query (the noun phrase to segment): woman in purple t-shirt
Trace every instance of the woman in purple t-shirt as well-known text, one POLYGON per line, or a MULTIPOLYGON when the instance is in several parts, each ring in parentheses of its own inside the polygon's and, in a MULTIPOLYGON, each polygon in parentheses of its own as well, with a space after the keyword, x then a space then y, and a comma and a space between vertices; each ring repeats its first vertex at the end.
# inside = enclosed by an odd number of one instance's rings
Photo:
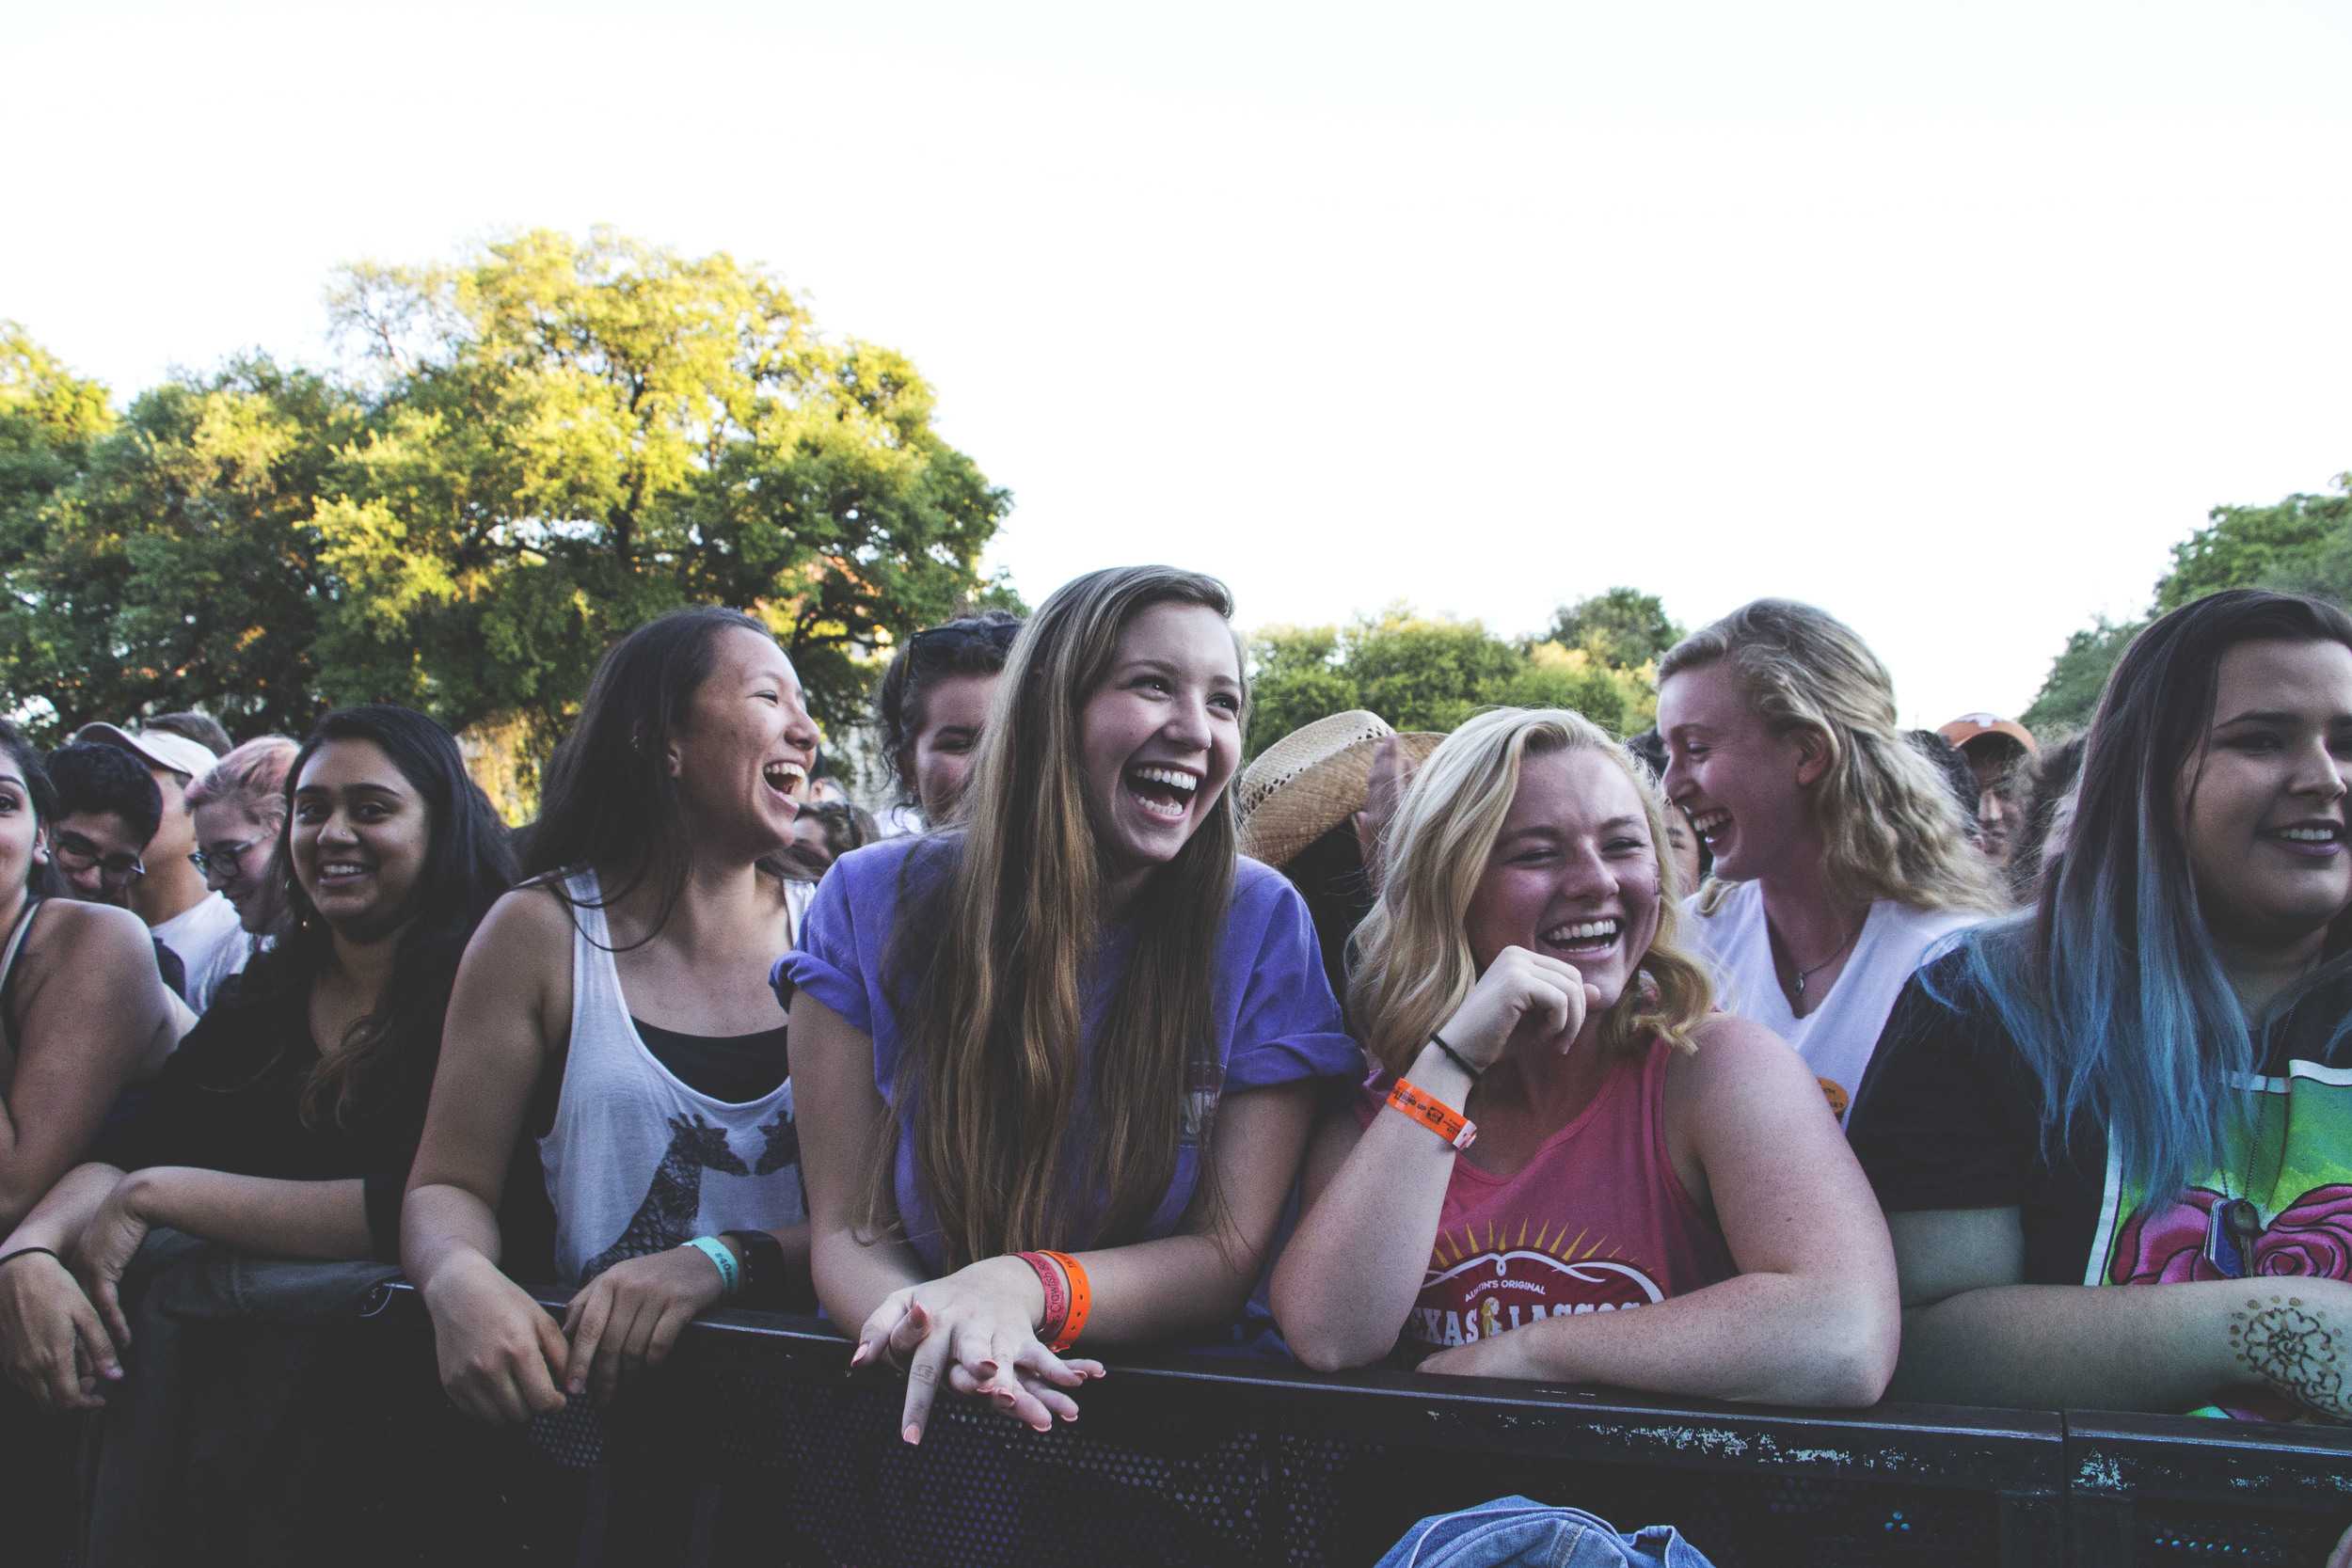
POLYGON ((1162 567, 1095 572, 1052 594, 1013 645, 969 784, 965 827, 877 845, 835 863, 776 977, 790 993, 793 1067, 817 1290, 830 1317, 858 1334, 852 1365, 885 1360, 910 1373, 902 1434, 918 1442, 937 1386, 979 1398, 1040 1431, 1077 1414, 1069 1393, 1102 1367, 1058 1354, 1074 1344, 1129 1344, 1217 1325, 1237 1314, 1258 1273, 1304 1148, 1317 1078, 1360 1072, 1361 1054, 1344 1033, 1302 900, 1275 872, 1239 857, 1226 788, 1238 763, 1247 697, 1227 591, 1215 579, 1162 567))

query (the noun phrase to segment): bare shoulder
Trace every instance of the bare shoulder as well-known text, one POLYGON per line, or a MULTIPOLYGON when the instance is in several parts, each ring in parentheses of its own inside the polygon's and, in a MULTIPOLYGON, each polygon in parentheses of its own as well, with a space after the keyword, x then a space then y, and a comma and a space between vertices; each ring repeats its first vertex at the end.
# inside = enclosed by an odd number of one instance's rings
POLYGON ((146 924, 127 909, 78 900, 53 897, 41 905, 23 950, 29 983, 50 973, 89 973, 101 976, 119 973, 117 966, 138 959, 153 962, 153 940, 146 924))
POLYGON ((509 891, 494 903, 482 921, 469 945, 469 956, 479 961, 493 959, 501 964, 534 963, 558 954, 568 963, 569 944, 575 929, 572 909, 546 881, 533 881, 509 891))
POLYGON ((1694 1051, 1676 1053, 1668 1065, 1668 1090, 1711 1102, 1725 1096, 1741 1098, 1798 1091, 1818 1102, 1821 1095, 1816 1080, 1801 1055, 1776 1034, 1752 1020, 1718 1012, 1702 1021, 1692 1031, 1694 1051))
POLYGON ((177 1003, 164 986, 150 928, 127 909, 55 897, 44 902, 19 955, 11 1028, 29 1031, 28 1051, 54 1038, 79 1053, 101 1048, 130 1052, 151 1046, 151 1067, 158 1064, 189 1020, 183 1006, 176 1022, 165 1015, 177 1003))

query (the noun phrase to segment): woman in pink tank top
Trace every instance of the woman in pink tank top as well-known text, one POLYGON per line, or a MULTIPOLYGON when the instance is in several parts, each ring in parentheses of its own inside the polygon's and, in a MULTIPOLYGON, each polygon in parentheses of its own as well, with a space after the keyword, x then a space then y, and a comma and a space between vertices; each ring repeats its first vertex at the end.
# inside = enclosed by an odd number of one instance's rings
POLYGON ((1706 974, 1674 944, 1675 895, 1665 858, 1661 797, 1621 750, 1586 719, 1565 711, 1497 710, 1466 722, 1422 766, 1389 831, 1388 879, 1359 936, 1349 1013, 1382 1069, 1359 1099, 1328 1111, 1309 1157, 1306 1212, 1273 1277, 1273 1306, 1295 1354, 1319 1370, 1362 1365, 1400 1349, 1425 1371, 1615 1385, 1663 1393, 1817 1405, 1866 1405, 1878 1400, 1895 1362, 1899 1314, 1888 1235, 1869 1189, 1801 1058, 1761 1026, 1714 1011, 1706 974))

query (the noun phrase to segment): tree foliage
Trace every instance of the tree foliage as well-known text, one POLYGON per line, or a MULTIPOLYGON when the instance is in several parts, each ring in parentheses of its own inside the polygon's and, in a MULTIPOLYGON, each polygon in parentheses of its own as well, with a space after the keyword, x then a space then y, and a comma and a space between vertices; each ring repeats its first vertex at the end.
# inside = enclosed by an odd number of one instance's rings
POLYGON ((1620 585, 1559 609, 1546 640, 1570 649, 1581 649, 1605 666, 1629 670, 1652 665, 1686 633, 1668 616, 1659 596, 1620 585))
POLYGON ((1253 754, 1309 721, 1353 707, 1374 711, 1400 730, 1450 730, 1482 708, 1498 705, 1572 707, 1617 734, 1647 724, 1656 700, 1641 673, 1609 667, 1587 651, 1549 641, 1527 646, 1493 635, 1478 623, 1423 618, 1401 605, 1342 627, 1274 627, 1258 634, 1249 649, 1254 696, 1248 748, 1253 754))
POLYGON ((2225 588, 2255 586, 2303 578, 2317 559, 2352 533, 2352 473, 2338 477, 2338 495, 2294 495, 2274 505, 2264 507, 2223 506, 2213 509, 2209 525, 2172 548, 2172 568, 2157 586, 2154 605, 2158 612, 2168 611, 2225 588))
POLYGON ((819 719, 838 726, 861 710, 875 650, 977 597, 1004 596, 976 567, 1009 499, 932 429, 933 394, 907 358, 884 347, 826 340, 781 283, 723 255, 690 259, 600 230, 585 240, 530 232, 452 267, 350 266, 337 279, 329 309, 353 360, 334 375, 286 370, 260 357, 151 388, 116 422, 102 389, 73 378, 14 327, 0 333, 0 577, 17 610, 0 644, 0 690, 48 726, 200 705, 243 729, 300 729, 325 705, 368 699, 406 702, 452 725, 521 730, 542 746, 570 720, 596 657, 630 626, 683 603, 728 603, 764 619, 792 654, 819 719))
POLYGON ((630 626, 680 603, 715 602, 744 608, 771 624, 794 657, 822 720, 847 721, 864 696, 861 658, 882 641, 944 616, 980 587, 974 564, 1009 500, 932 430, 933 393, 903 356, 867 344, 830 345, 781 285, 723 255, 690 260, 599 230, 584 245, 558 233, 531 233, 459 268, 349 268, 333 298, 336 325, 365 351, 387 386, 366 440, 347 451, 353 491, 321 519, 330 562, 350 590, 326 641, 332 658, 384 689, 461 718, 518 709, 562 723, 600 651, 630 626))
POLYGON ((2039 695, 2021 717, 2021 723, 2040 736, 2050 737, 2063 731, 2087 727, 2109 673, 2134 637, 2148 624, 2143 620, 2117 624, 2101 616, 2092 627, 2075 632, 2057 659, 2039 695))
POLYGON ((2038 732, 2088 724, 2106 677, 2133 638, 2152 618, 2227 588, 2263 587, 2317 594, 2342 602, 2352 600, 2352 472, 2337 478, 2334 495, 2296 494, 2267 507, 2221 506, 2212 509, 2208 525, 2173 547, 2171 567, 2156 585, 2149 616, 2119 625, 2100 616, 2090 628, 2074 633, 2022 721, 2038 732))

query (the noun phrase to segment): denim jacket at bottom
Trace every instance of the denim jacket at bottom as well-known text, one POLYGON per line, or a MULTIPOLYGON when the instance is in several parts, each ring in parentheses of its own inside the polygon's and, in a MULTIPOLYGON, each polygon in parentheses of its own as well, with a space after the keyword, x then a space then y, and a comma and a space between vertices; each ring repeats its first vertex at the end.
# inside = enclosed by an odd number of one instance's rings
POLYGON ((1632 1534, 1622 1534, 1607 1522, 1581 1510, 1544 1505, 1516 1494, 1465 1511, 1423 1518, 1380 1560, 1375 1568, 1713 1568, 1707 1559, 1671 1526, 1650 1525, 1632 1534))

